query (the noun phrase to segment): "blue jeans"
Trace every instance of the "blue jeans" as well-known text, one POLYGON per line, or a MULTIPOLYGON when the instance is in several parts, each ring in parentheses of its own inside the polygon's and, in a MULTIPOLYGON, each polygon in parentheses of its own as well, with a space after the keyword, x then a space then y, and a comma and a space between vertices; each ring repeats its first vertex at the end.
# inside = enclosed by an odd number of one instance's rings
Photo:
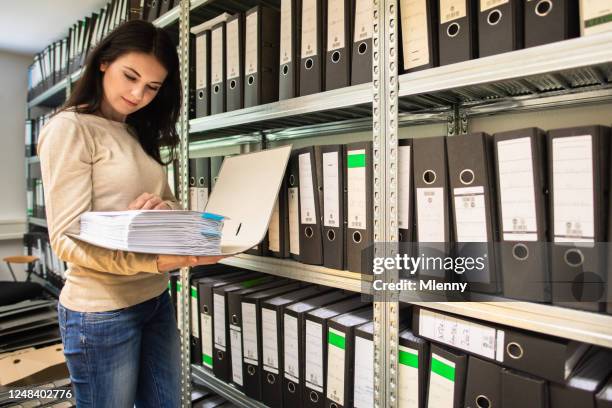
POLYGON ((122 309, 104 312, 77 312, 67 309, 58 303, 59 322, 64 351, 78 407, 122 408, 143 407, 162 407, 175 408, 180 406, 180 340, 173 307, 168 292, 164 291, 161 295, 142 303, 122 309))

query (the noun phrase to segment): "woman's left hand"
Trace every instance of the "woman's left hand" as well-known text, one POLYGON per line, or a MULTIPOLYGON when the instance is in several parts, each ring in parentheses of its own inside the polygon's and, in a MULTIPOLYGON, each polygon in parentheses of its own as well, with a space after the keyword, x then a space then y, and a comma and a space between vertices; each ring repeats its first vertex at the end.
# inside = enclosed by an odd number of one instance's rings
POLYGON ((129 210, 171 210, 171 207, 158 196, 153 194, 147 193, 143 193, 131 203, 128 207, 129 210))

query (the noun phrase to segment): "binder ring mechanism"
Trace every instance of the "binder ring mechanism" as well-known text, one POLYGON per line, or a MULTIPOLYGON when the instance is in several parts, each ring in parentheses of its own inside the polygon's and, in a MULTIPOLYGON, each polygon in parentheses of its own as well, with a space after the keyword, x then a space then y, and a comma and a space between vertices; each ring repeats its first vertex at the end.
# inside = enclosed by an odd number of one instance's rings
POLYGON ((476 406, 478 408, 490 408, 492 407, 492 403, 490 399, 487 396, 483 395, 478 395, 475 400, 476 406))
POLYGON ((251 365, 249 365, 247 369, 248 374, 252 376, 255 375, 255 367, 251 365))
POLYGON ((524 354, 524 352, 523 347, 519 344, 515 342, 511 342, 507 344, 506 349, 508 355, 512 358, 517 360, 522 358, 524 354))
POLYGON ((447 35, 452 38, 457 36, 459 34, 460 30, 460 26, 458 23, 454 22, 447 27, 447 35))
POLYGON ((289 382, 288 381, 287 388, 290 393, 295 393, 296 389, 295 384, 293 382, 289 382))
POLYGON ((536 4, 535 11, 536 15, 543 17, 547 16, 551 11, 553 7, 553 5, 552 1, 548 0, 541 0, 536 4))
POLYGON ((309 396, 311 401, 314 403, 317 403, 319 399, 319 395, 315 391, 311 391, 309 396))
POLYGON ((487 21, 489 25, 494 26, 498 24, 501 21, 503 13, 499 10, 498 9, 494 9, 489 13, 487 17, 487 21))

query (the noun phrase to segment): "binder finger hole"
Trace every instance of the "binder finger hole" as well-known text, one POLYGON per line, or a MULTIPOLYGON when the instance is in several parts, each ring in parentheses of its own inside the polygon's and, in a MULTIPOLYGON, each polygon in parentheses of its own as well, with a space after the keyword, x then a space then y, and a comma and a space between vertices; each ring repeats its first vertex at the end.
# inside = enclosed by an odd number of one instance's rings
POLYGON ((202 100, 204 97, 204 93, 203 91, 199 91, 198 94, 198 99, 202 100))
POLYGON ((542 0, 537 3, 537 4, 535 8, 536 15, 543 17, 547 16, 551 11, 553 7, 552 1, 548 0, 542 0))
POLYGON ((200 177, 198 181, 199 185, 204 185, 205 183, 205 179, 204 177, 200 177))
POLYGON ((521 345, 515 342, 509 342, 506 348, 507 353, 511 358, 515 359, 519 359, 523 357, 524 353, 524 351, 521 345))
POLYGON ((276 379, 274 375, 269 373, 268 373, 266 377, 267 380, 269 384, 274 384, 276 379))
POLYGON ((429 185, 434 183, 435 182, 437 177, 435 171, 431 170, 427 170, 423 173, 422 178, 424 182, 425 183, 429 185))
POLYGON ((461 171, 460 176, 460 181, 465 185, 469 185, 473 183, 474 179, 474 172, 469 169, 465 169, 461 171))
POLYGON ((365 54, 368 48, 368 47, 367 43, 363 42, 359 44, 358 49, 358 54, 362 55, 365 54))
POLYGON ((520 261, 523 261, 527 259, 529 255, 529 250, 525 244, 519 243, 514 245, 512 249, 512 253, 514 258, 520 261))
POLYGON ((288 65, 284 65, 282 68, 282 72, 284 76, 288 75, 289 70, 289 66, 288 65))
POLYGON ((340 59, 341 56, 339 51, 334 51, 331 56, 331 60, 333 63, 337 63, 341 60, 340 59))
POLYGON ((498 24, 502 17, 502 13, 500 10, 494 9, 496 10, 493 10, 488 14, 487 19, 488 24, 493 26, 498 24))
POLYGON ((222 351, 218 351, 217 354, 218 361, 219 360, 223 360, 224 356, 222 351))
POLYGON ((329 241, 334 241, 336 236, 334 231, 333 230, 329 230, 327 234, 327 237, 329 241))
POLYGON ((458 35, 460 31, 460 25, 457 23, 451 23, 447 28, 447 35, 452 38, 458 35))
POLYGON ((313 235, 313 229, 310 227, 306 227, 305 230, 305 235, 307 238, 311 238, 313 235))
POLYGON ((220 90, 220 86, 219 85, 215 85, 213 88, 213 92, 216 94, 218 94, 220 90))
POLYGON ((584 261, 584 257, 581 251, 573 248, 566 251, 564 255, 565 262, 570 266, 575 267, 581 266, 582 265, 584 261))
POLYGON ((236 80, 231 80, 229 86, 230 89, 235 89, 236 87, 236 80))
POLYGON ((481 408, 490 408, 492 405, 491 400, 487 397, 483 395, 478 395, 480 396, 477 396, 475 401, 476 405, 476 407, 481 408))
POLYGON ((311 391, 309 396, 311 401, 314 403, 317 403, 319 399, 319 397, 317 393, 313 391, 311 391))
POLYGON ((247 369, 248 374, 252 376, 256 375, 255 374, 255 367, 251 365, 249 365, 247 369))
POLYGON ((254 76, 252 75, 251 74, 248 78, 247 83, 248 81, 248 85, 253 85, 254 83, 254 76))
POLYGON ((203 306, 203 311, 206 315, 207 314, 209 313, 208 306, 204 305, 206 306, 203 306))
POLYGON ((236 325, 238 325, 238 319, 236 315, 234 315, 236 314, 232 315, 232 319, 231 319, 233 324, 236 325))
POLYGON ((355 231, 352 236, 353 241, 356 243, 360 243, 362 239, 362 236, 360 232, 359 231, 355 231))
POLYGON ((293 382, 289 382, 287 385, 287 388, 290 393, 295 393, 296 389, 295 384, 293 382))
POLYGON ((189 181, 190 185, 191 186, 195 186, 195 177, 190 177, 189 181))
POLYGON ((335 403, 331 403, 330 406, 330 408, 338 408, 337 404, 335 403))
POLYGON ((305 62, 305 68, 309 70, 313 68, 314 62, 312 58, 308 58, 305 62))
POLYGON ((289 177, 289 183, 292 187, 295 183, 295 177, 292 173, 289 177))

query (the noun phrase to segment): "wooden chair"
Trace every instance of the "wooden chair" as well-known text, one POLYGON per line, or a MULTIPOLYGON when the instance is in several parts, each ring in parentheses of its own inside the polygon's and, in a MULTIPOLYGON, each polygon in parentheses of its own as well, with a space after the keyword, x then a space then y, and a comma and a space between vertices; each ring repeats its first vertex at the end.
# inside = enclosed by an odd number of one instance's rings
MULTIPOLYGON (((6 263, 14 281, 17 282, 17 280, 11 265, 11 263, 16 264, 24 264, 28 265, 39 260, 39 258, 35 256, 22 255, 20 256, 12 256, 6 257, 2 260, 6 263)), ((27 273, 26 282, 29 282, 32 269, 30 268, 27 273)))

